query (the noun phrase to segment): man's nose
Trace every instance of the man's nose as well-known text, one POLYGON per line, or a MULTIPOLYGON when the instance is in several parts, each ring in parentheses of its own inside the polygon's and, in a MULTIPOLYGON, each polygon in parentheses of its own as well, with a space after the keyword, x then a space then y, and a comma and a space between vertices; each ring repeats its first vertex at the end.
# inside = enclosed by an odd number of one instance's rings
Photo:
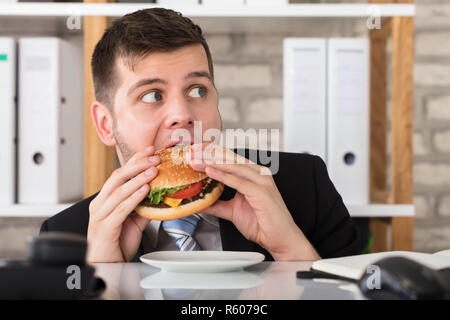
POLYGON ((181 128, 188 128, 193 127, 194 119, 188 105, 183 101, 179 101, 182 99, 175 101, 170 105, 167 111, 166 126, 168 128, 174 129, 181 128))

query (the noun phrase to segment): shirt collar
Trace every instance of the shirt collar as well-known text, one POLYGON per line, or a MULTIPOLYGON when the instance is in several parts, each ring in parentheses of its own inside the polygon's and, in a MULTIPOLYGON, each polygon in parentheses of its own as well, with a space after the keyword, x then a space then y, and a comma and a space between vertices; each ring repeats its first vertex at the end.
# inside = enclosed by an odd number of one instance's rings
POLYGON ((217 227, 219 227, 218 218, 214 216, 209 214, 199 213, 198 215, 204 220, 209 223, 217 227))
POLYGON ((157 246, 159 231, 161 225, 161 221, 157 220, 151 220, 148 224, 145 230, 146 235, 148 238, 149 242, 153 249, 155 249, 157 246))

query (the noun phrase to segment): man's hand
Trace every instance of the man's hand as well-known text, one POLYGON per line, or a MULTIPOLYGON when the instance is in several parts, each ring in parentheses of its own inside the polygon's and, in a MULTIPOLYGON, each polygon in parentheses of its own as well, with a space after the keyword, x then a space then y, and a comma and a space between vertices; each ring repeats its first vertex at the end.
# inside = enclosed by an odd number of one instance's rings
POLYGON ((152 156, 154 152, 154 147, 149 147, 145 151, 137 153, 122 167, 113 172, 99 193, 91 202, 89 208, 89 223, 87 235, 88 247, 87 261, 92 262, 119 262, 130 261, 136 253, 142 237, 142 233, 149 220, 132 212, 137 206, 149 193, 149 182, 157 176, 157 166, 160 162, 160 157, 152 156))
POLYGON ((240 156, 225 148, 211 144, 193 145, 193 151, 191 155, 191 165, 195 170, 205 172, 208 176, 237 190, 235 197, 228 201, 218 201, 203 212, 231 221, 247 239, 257 243, 269 251, 276 260, 316 260, 321 258, 295 223, 278 190, 268 168, 258 165, 240 156), (201 153, 202 159, 201 164, 196 157, 201 153))

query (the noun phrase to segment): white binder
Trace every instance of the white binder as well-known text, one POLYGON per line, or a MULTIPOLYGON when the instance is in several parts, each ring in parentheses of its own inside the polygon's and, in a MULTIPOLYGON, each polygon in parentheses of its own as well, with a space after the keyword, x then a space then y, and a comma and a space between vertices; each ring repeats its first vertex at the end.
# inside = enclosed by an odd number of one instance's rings
POLYGON ((15 200, 15 152, 16 106, 15 100, 16 90, 16 46, 13 38, 0 37, 0 204, 13 204, 15 200))
POLYGON ((326 63, 326 39, 312 38, 286 38, 284 41, 284 58, 283 62, 284 74, 284 143, 283 150, 289 152, 316 154, 326 161, 326 63))
POLYGON ((327 163, 331 178, 346 204, 367 204, 369 195, 369 80, 369 43, 367 39, 354 38, 346 39, 333 38, 328 41, 328 142, 327 163))
POLYGON ((71 43, 57 38, 21 38, 19 42, 19 84, 18 177, 18 197, 19 203, 56 203, 76 200, 82 198, 83 186, 83 131, 82 48, 71 43))

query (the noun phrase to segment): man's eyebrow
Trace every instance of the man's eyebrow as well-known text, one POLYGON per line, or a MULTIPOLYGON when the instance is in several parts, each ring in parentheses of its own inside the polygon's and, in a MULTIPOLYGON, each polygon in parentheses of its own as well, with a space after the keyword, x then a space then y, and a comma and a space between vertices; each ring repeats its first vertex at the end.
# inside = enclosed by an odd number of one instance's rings
POLYGON ((130 87, 128 91, 128 95, 132 93, 133 91, 139 87, 156 83, 167 85, 167 83, 165 80, 158 78, 148 78, 146 79, 142 79, 137 82, 130 87))
POLYGON ((213 81, 211 75, 206 71, 195 71, 190 73, 185 76, 185 79, 201 77, 205 77, 209 79, 211 81, 213 81))

